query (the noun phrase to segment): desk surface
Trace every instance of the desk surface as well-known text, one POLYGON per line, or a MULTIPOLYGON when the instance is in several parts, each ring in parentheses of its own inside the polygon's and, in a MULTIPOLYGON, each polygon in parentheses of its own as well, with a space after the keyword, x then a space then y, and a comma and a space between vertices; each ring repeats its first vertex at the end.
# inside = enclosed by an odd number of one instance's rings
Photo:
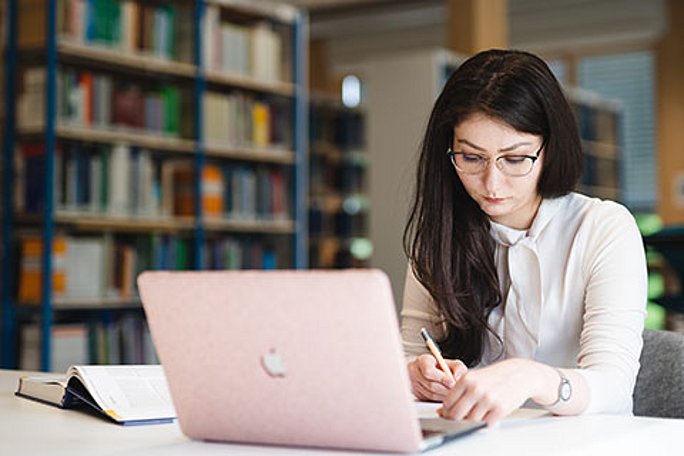
MULTIPOLYGON (((94 416, 71 410, 63 410, 13 396, 21 372, 0 370, 0 454, 43 454, 58 455, 65 454, 169 455, 182 454, 205 455, 223 454, 240 455, 358 455, 362 453, 282 448, 212 443, 192 441, 183 436, 177 424, 168 424, 132 427, 122 427, 94 416)), ((580 417, 540 417, 532 419, 510 419, 493 428, 483 430, 426 454, 431 456, 500 454, 505 455, 571 455, 604 454, 639 455, 659 452, 663 455, 679 453, 684 439, 684 420, 660 419, 620 416, 597 415, 580 417)))

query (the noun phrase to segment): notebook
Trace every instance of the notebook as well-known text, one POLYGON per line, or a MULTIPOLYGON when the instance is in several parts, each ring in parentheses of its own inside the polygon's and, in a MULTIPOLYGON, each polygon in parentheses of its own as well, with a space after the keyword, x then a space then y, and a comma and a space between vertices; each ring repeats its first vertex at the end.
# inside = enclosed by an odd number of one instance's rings
POLYGON ((378 270, 319 271, 314 270, 278 271, 146 272, 137 278, 140 294, 158 356, 164 369, 182 433, 193 439, 262 444, 399 452, 415 452, 429 449, 483 427, 482 423, 448 421, 437 417, 420 423, 411 391, 390 284, 386 275, 378 270))

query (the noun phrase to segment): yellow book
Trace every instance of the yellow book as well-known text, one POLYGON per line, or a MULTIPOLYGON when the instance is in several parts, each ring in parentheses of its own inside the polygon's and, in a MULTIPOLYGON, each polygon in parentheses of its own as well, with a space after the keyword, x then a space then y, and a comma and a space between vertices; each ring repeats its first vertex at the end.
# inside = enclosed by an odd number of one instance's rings
MULTIPOLYGON (((43 242, 41 236, 30 236, 22 239, 21 270, 20 268, 18 302, 36 304, 40 302, 42 295, 42 262, 43 242)), ((52 275, 52 292, 54 297, 60 297, 64 295, 67 280, 66 271, 67 239, 62 236, 57 236, 53 240, 52 275)))
POLYGON ((270 133, 270 120, 269 105, 263 102, 255 101, 252 108, 253 144, 256 147, 266 147, 269 145, 270 133))

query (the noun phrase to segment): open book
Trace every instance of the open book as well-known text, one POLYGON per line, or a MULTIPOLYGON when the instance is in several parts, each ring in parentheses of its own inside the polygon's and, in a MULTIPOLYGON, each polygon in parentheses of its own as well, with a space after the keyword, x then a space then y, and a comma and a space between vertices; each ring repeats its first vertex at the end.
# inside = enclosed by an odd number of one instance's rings
POLYGON ((46 403, 62 408, 90 407, 116 423, 127 425, 148 424, 170 422, 174 420, 176 416, 162 367, 158 365, 83 365, 69 367, 66 376, 21 376, 16 395, 46 403))

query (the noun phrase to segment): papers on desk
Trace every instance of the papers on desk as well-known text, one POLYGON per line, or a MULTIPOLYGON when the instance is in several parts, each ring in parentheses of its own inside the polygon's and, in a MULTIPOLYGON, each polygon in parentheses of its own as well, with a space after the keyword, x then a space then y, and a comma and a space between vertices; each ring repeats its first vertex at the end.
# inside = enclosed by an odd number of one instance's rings
POLYGON ((85 366, 70 366, 66 375, 56 376, 24 376, 19 379, 16 395, 46 403, 62 408, 90 407, 107 418, 119 424, 126 425, 148 424, 170 422, 174 420, 176 416, 162 367, 158 365, 145 365, 85 366))

